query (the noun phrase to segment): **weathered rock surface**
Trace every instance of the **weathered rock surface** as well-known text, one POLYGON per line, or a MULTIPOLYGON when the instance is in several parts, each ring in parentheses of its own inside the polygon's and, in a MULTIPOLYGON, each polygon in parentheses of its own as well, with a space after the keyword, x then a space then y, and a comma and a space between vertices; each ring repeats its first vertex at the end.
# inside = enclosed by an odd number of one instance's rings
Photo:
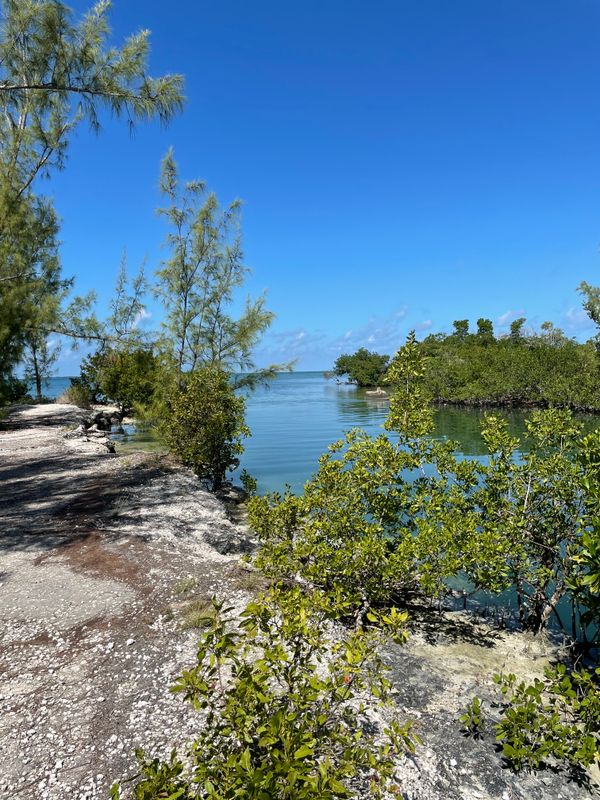
POLYGON ((397 703, 415 723, 415 729, 424 742, 415 755, 404 760, 398 768, 407 800, 549 800, 579 800, 597 795, 593 787, 579 784, 566 772, 549 770, 516 774, 508 767, 496 745, 492 725, 499 718, 492 704, 499 700, 499 690, 492 680, 494 673, 511 672, 528 681, 543 677, 544 669, 556 655, 556 648, 543 638, 503 631, 494 631, 464 612, 444 613, 441 617, 436 613, 414 612, 410 639, 405 646, 391 646, 386 655, 396 692, 397 703), (481 698, 489 716, 487 730, 482 740, 467 739, 461 732, 458 719, 474 696, 481 698))

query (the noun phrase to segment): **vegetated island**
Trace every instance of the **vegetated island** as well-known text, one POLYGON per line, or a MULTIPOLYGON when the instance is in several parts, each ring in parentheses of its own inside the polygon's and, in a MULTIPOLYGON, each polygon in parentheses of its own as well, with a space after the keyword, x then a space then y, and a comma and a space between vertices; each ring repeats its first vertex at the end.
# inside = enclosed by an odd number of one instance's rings
MULTIPOLYGON (((455 320, 451 334, 430 334, 418 344, 424 359, 424 386, 428 395, 435 403, 479 407, 559 407, 579 411, 596 413, 600 411, 600 366, 597 337, 581 343, 567 336, 550 322, 543 323, 539 332, 526 330, 526 318, 515 319, 511 324, 509 333, 502 336, 495 335, 492 320, 479 318, 475 332, 470 332, 469 320, 455 320)), ((335 362, 332 374, 345 378, 360 387, 389 387, 390 356, 361 348, 353 354, 342 354, 335 362)))

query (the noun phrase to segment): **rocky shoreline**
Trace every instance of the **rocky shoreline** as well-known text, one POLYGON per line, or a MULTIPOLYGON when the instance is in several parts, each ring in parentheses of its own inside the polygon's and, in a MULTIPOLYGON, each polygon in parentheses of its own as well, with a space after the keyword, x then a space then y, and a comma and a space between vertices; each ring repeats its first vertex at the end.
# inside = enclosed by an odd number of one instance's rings
MULTIPOLYGON (((5 421, 0 436, 0 621, 0 797, 57 800, 95 800, 108 797, 111 782, 135 775, 135 747, 164 758, 174 746, 184 751, 199 723, 197 716, 168 689, 182 669, 193 665, 198 631, 184 624, 189 611, 216 593, 240 610, 260 585, 260 578, 240 564, 239 556, 254 546, 244 522, 234 522, 222 501, 202 489, 196 477, 172 464, 164 454, 110 452, 102 426, 74 406, 56 404, 16 408, 5 421)), ((424 744, 397 767, 407 800, 572 800, 594 796, 594 789, 576 783, 565 774, 554 770, 516 775, 505 766, 491 735, 478 742, 463 738, 457 718, 474 694, 490 702, 495 696, 492 674, 505 669, 531 680, 555 656, 555 649, 543 639, 493 630, 465 613, 430 614, 424 610, 414 615, 409 645, 390 646, 386 654, 400 707, 414 720, 424 744)))

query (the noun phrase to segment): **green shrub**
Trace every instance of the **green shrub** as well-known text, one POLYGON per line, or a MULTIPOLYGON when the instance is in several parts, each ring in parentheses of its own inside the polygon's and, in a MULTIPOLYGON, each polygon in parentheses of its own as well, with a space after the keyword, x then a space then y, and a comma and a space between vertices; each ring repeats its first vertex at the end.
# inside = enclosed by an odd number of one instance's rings
POLYGON ((502 744, 503 753, 517 771, 525 767, 537 768, 552 758, 577 770, 600 762, 600 667, 591 672, 584 670, 568 673, 563 664, 546 670, 545 681, 535 680, 533 684, 518 683, 514 674, 494 676, 495 682, 499 685, 506 700, 501 721, 495 727, 497 741, 502 744))
POLYGON ((245 468, 240 475, 240 481, 248 497, 256 496, 258 486, 257 481, 245 468))
POLYGON ((471 702, 467 705, 465 712, 461 715, 459 719, 462 724, 462 729, 466 736, 476 738, 480 738, 483 734, 486 720, 481 701, 478 697, 474 697, 471 702))
POLYGON ((352 355, 344 354, 338 357, 334 365, 333 374, 340 376, 347 375, 350 380, 363 387, 374 386, 378 384, 383 380, 389 361, 389 356, 367 351, 366 347, 360 349, 352 355))
POLYGON ((13 376, 9 376, 0 380, 0 405, 7 404, 32 403, 33 401, 27 381, 19 379, 13 376))
POLYGON ((151 403, 159 374, 159 367, 158 360, 151 349, 138 347, 132 349, 108 350, 103 354, 98 375, 100 390, 106 398, 118 404, 125 411, 133 409, 137 405, 146 405, 151 403))
MULTIPOLYGON (((331 600, 319 592, 305 597, 298 588, 288 592, 276 587, 246 608, 238 630, 229 625, 226 615, 230 610, 215 602, 210 627, 199 642, 197 664, 181 676, 173 688, 206 717, 184 760, 174 752, 169 760, 149 759, 138 752, 140 771, 132 794, 137 800, 164 797, 188 800, 201 797, 222 800, 323 800, 352 797, 357 788, 369 788, 370 796, 379 797, 389 790, 401 793, 393 777, 396 760, 406 750, 412 751, 417 740, 408 723, 400 724, 390 708, 390 686, 376 648, 386 633, 403 642, 406 616, 393 611, 372 621, 382 629, 333 635, 329 620, 334 609, 331 600), (382 730, 376 730, 366 712, 367 702, 371 710, 377 707, 387 718, 382 730)), ((120 796, 116 785, 112 794, 114 800, 120 796)))
POLYGON ((221 487, 227 472, 239 466, 239 456, 243 451, 242 439, 251 434, 244 422, 245 403, 243 398, 236 395, 228 376, 224 371, 214 367, 205 367, 187 376, 182 387, 175 387, 167 397, 164 417, 159 427, 159 433, 174 454, 186 465, 191 467, 198 476, 208 480, 213 491, 221 487))

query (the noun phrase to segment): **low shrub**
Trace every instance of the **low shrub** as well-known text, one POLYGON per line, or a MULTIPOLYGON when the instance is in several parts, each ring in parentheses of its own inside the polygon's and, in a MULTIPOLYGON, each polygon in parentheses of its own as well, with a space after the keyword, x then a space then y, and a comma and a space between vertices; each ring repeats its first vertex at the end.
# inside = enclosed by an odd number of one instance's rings
POLYGON ((88 390, 85 385, 76 378, 73 378, 70 385, 58 399, 56 402, 75 405, 83 409, 91 409, 91 398, 88 390))
POLYGON ((517 681, 514 674, 501 674, 494 677, 495 682, 499 685, 505 698, 502 719, 495 727, 497 741, 502 745, 503 753, 517 771, 525 767, 537 768, 552 758, 576 770, 600 763, 600 667, 592 671, 582 670, 569 673, 563 664, 545 670, 545 680, 536 680, 531 684, 517 681))
MULTIPOLYGON (((169 760, 150 759, 138 751, 140 770, 132 792, 136 800, 159 798, 231 800, 238 798, 257 800, 327 800, 351 797, 359 788, 374 797, 401 790, 393 778, 396 760, 405 750, 413 751, 417 739, 408 723, 401 724, 391 709, 390 687, 377 648, 383 636, 391 634, 397 641, 404 641, 406 616, 394 610, 380 617, 370 616, 375 628, 335 634, 330 622, 331 614, 340 612, 324 594, 316 592, 306 597, 300 589, 284 590, 277 586, 247 607, 237 630, 226 617, 230 610, 215 602, 209 628, 200 639, 196 666, 182 674, 173 688, 205 716, 202 726, 184 759, 173 751, 169 760), (372 712, 377 709, 387 722, 374 726, 372 712)), ((120 798, 119 785, 112 786, 112 800, 120 798)))
POLYGON ((193 470, 198 476, 207 480, 212 490, 216 491, 222 486, 227 472, 239 466, 239 456, 243 451, 242 439, 251 434, 244 422, 245 403, 243 398, 236 394, 228 375, 217 367, 206 367, 186 376, 183 385, 174 387, 167 397, 162 421, 157 430, 174 455, 193 470))

